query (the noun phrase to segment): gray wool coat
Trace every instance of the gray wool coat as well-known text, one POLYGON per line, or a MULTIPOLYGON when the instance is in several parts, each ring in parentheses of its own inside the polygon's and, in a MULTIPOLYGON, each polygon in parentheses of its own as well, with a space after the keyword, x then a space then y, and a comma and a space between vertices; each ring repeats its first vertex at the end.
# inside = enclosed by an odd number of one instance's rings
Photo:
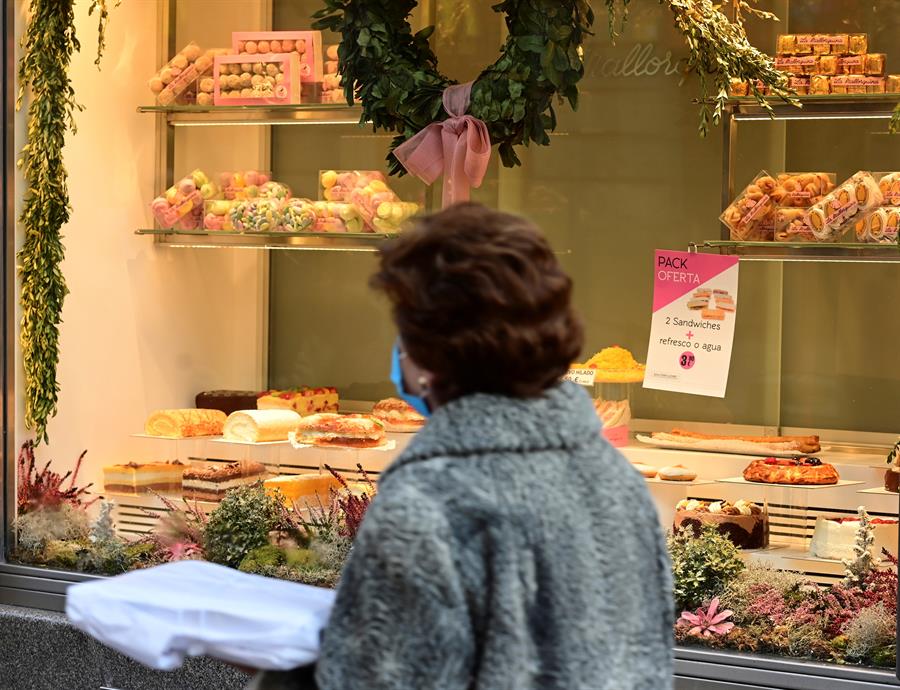
MULTIPOLYGON (((467 396, 441 407, 381 478, 379 492, 363 524, 340 583, 335 609, 325 632, 315 675, 319 690, 669 690, 673 687, 671 571, 662 530, 643 478, 603 438, 591 401, 580 387, 564 382, 534 400, 479 394, 467 396)), ((303 688, 301 678, 266 674, 258 688, 303 688)))

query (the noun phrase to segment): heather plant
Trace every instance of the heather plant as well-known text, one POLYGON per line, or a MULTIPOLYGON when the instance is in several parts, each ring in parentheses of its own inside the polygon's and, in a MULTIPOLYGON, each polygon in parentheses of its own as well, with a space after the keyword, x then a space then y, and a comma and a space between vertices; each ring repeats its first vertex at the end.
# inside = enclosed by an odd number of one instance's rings
POLYGON ((864 660, 872 658, 876 652, 891 645, 895 639, 895 629, 896 623, 895 614, 891 613, 881 602, 858 612, 854 618, 847 623, 844 629, 844 634, 846 638, 846 657, 855 660, 864 660))
POLYGON ((722 593, 728 584, 744 570, 744 564, 739 551, 729 539, 721 534, 713 527, 705 527, 697 537, 688 532, 668 536, 668 547, 672 563, 674 584, 674 594, 677 605, 684 609, 695 609, 722 593))
POLYGON ((741 573, 727 583, 720 598, 723 606, 734 611, 734 620, 739 623, 755 619, 752 607, 759 599, 772 599, 786 603, 787 599, 794 596, 806 581, 799 573, 777 570, 767 566, 756 564, 749 564, 741 573))

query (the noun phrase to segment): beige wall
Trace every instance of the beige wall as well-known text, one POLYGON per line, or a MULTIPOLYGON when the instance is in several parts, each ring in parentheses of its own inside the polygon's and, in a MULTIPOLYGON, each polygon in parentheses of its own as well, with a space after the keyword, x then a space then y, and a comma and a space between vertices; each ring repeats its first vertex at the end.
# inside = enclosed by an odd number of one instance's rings
MULTIPOLYGON (((83 481, 98 481, 104 463, 167 457, 167 448, 139 445, 129 434, 140 431, 149 410, 192 405, 196 391, 211 387, 251 387, 261 384, 260 362, 266 360, 259 327, 262 272, 261 253, 233 251, 190 251, 155 247, 151 239, 133 235, 136 228, 150 226, 149 202, 158 191, 155 184, 155 117, 136 113, 136 107, 149 102, 146 82, 159 66, 157 53, 159 1, 130 0, 112 11, 106 54, 99 73, 94 65, 96 18, 87 16, 87 2, 76 3, 77 29, 83 52, 74 56, 71 73, 78 100, 87 107, 78 117, 79 134, 68 137, 65 154, 73 213, 65 233, 66 259, 63 268, 71 293, 65 304, 61 340, 59 415, 49 425, 51 445, 39 455, 54 458, 57 467, 65 469, 87 447, 90 459, 83 481)), ((250 168, 259 164, 259 141, 233 140, 224 146, 250 168)), ((23 427, 21 364, 17 355, 17 444, 30 436, 23 427)), ((234 17, 208 12, 205 20, 226 34, 234 17)), ((20 148, 24 135, 25 113, 16 118, 16 145, 20 148)), ((197 155, 175 170, 184 174, 183 166, 209 163, 197 155)), ((185 142, 188 157, 199 145, 185 142)), ((16 193, 21 197, 23 181, 17 178, 16 193)), ((23 24, 20 15, 16 33, 20 37, 23 24)))

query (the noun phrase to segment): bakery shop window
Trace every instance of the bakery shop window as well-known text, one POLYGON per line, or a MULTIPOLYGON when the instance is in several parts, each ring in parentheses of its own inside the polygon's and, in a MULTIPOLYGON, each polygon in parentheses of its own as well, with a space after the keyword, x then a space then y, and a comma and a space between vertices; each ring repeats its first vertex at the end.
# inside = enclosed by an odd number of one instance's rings
MULTIPOLYGON (((686 247, 734 225, 749 240, 769 230, 801 242, 796 215, 812 197, 826 197, 862 171, 881 181, 899 173, 900 138, 883 135, 884 122, 875 119, 742 122, 735 150, 735 197, 723 205, 721 137, 697 138, 693 83, 681 84, 684 47, 664 6, 631 7, 628 28, 613 46, 600 31, 585 44, 585 74, 578 113, 561 108, 552 146, 522 149, 523 166, 509 170, 495 163, 474 199, 530 218, 545 231, 574 283, 575 303, 584 320, 586 348, 572 364, 595 372, 589 391, 606 436, 645 477, 663 524, 672 531, 671 548, 682 584, 699 575, 716 587, 683 592, 678 610, 708 610, 717 597, 734 627, 696 636, 684 621, 677 626, 678 643, 884 667, 892 665, 899 458, 896 452, 900 324, 893 316, 900 301, 896 264, 742 262, 740 298, 698 289, 690 305, 711 319, 737 318, 728 393, 721 399, 646 390, 642 387, 649 335, 653 249, 686 247)), ((51 444, 32 447, 18 430, 17 493, 6 487, 18 514, 7 560, 55 569, 108 574, 183 558, 207 558, 252 572, 333 587, 351 534, 377 490, 378 476, 426 421, 396 397, 387 374, 396 333, 384 302, 366 285, 376 259, 362 252, 200 250, 128 245, 77 210, 96 208, 95 191, 73 185, 66 274, 73 292, 66 304, 59 415, 50 428, 51 444), (96 285, 97 265, 112 272, 109 284, 96 285), (80 237, 98 238, 86 255, 80 237), (112 344, 98 352, 96 332, 112 344), (126 323, 111 334, 105 323, 126 323)), ((365 220, 340 198, 383 177, 386 139, 347 124, 311 127, 180 127, 174 140, 176 180, 197 192, 205 183, 194 168, 232 171, 219 180, 236 197, 263 186, 274 196, 310 188, 333 198, 294 204, 285 220, 292 229, 310 228, 346 234, 361 230, 365 220)), ((779 57, 801 91, 866 87, 866 78, 900 86, 900 50, 893 50, 900 9, 888 3, 791 1, 779 25, 752 24, 752 43, 779 57)), ((495 59, 504 27, 488 4, 436 1, 434 45, 443 70, 461 81, 495 59)), ((249 19, 221 16, 212 0, 178 3, 176 45, 227 45, 233 31, 255 30, 249 19)), ((134 178, 134 153, 153 149, 154 122, 145 120, 110 156, 112 174, 134 191, 130 219, 137 228, 159 190, 134 178)), ((235 197, 203 208, 216 231, 262 230, 269 204, 235 197)), ((318 2, 274 0, 271 29, 304 30, 318 2)), ((79 139, 97 148, 120 122, 106 121, 102 102, 79 114, 79 139)), ((159 36, 138 31, 133 71, 151 78, 173 57, 151 58, 159 36)), ((94 90, 130 113, 138 105, 128 88, 110 89, 104 69, 94 90)), ((142 24, 140 4, 123 3, 110 28, 110 51, 122 26, 142 24)), ((92 179, 96 161, 73 148, 66 161, 73 179, 92 179)), ((421 186, 409 178, 387 180, 402 202, 426 200, 421 186)), ((156 212, 174 213, 164 194, 156 212)), ((889 230, 889 207, 875 217, 889 230)))

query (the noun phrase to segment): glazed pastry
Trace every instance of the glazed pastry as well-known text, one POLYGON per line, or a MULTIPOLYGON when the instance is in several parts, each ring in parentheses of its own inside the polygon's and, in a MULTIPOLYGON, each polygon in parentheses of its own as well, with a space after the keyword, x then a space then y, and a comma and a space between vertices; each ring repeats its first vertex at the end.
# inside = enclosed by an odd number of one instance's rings
POLYGON ((257 443, 287 441, 289 433, 294 430, 301 419, 300 415, 292 410, 245 410, 232 413, 227 419, 224 428, 223 435, 226 440, 249 443, 257 443))
POLYGON ((842 57, 838 59, 838 69, 837 73, 840 75, 864 75, 866 72, 866 55, 854 55, 852 56, 842 57))
POLYGON ((205 436, 214 436, 222 434, 226 418, 225 414, 219 410, 201 409, 172 409, 157 411, 150 415, 145 424, 145 431, 146 435, 170 438, 183 438, 205 436))
POLYGON ((900 93, 900 75, 894 74, 896 75, 889 75, 886 80, 885 89, 887 93, 900 93))
POLYGON ((641 474, 646 478, 654 478, 657 476, 658 472, 656 468, 652 466, 646 464, 638 463, 632 463, 632 466, 641 474))
POLYGON ((697 478, 697 473, 681 465, 673 465, 675 466, 664 467, 658 471, 658 476, 661 480, 672 481, 692 481, 697 478))
POLYGON ((819 58, 818 70, 818 74, 832 76, 839 74, 839 62, 840 58, 836 55, 824 55, 819 58))
POLYGON ((753 482, 796 485, 827 485, 838 484, 839 476, 834 466, 827 463, 822 463, 818 458, 808 457, 787 459, 770 457, 752 461, 744 471, 743 476, 746 481, 753 482))

